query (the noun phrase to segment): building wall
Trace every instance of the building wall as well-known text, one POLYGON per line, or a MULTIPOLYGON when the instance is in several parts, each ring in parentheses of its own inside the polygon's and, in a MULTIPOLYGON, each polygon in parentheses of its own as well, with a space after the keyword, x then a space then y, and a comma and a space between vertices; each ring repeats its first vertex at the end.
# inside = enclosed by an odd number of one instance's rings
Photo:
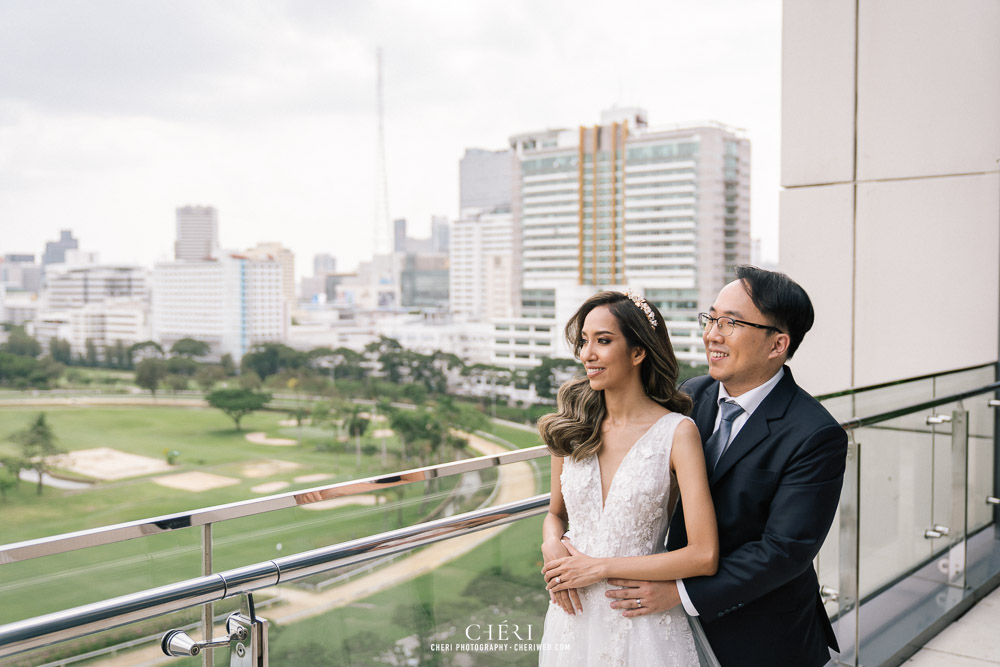
POLYGON ((210 343, 214 357, 229 353, 238 361, 254 344, 282 341, 287 335, 287 329, 282 287, 282 266, 276 261, 256 261, 237 256, 226 255, 215 261, 159 263, 153 270, 152 322, 153 338, 167 347, 182 338, 188 337, 210 343))
POLYGON ((214 207, 190 206, 176 208, 176 226, 175 259, 198 261, 212 257, 218 248, 218 225, 217 212, 214 207))
POLYGON ((857 4, 786 0, 783 19, 782 184, 780 215, 780 266, 809 291, 817 312, 816 323, 791 365, 801 383, 812 392, 824 392, 994 361, 998 355, 998 302, 1000 298, 1000 120, 1000 3, 964 0, 943 3, 924 0, 862 0, 857 4))

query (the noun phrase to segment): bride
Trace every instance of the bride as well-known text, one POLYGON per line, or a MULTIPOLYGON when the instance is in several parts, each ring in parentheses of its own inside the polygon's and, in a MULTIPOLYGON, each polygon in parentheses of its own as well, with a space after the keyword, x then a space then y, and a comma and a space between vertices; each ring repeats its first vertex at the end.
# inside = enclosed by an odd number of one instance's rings
POLYGON ((640 295, 605 291, 588 299, 566 325, 566 337, 586 370, 586 377, 569 380, 559 389, 558 412, 539 421, 540 435, 552 453, 551 502, 543 524, 543 571, 551 601, 544 626, 539 665, 623 665, 678 666, 716 664, 696 619, 688 619, 680 605, 667 612, 628 617, 609 606, 607 578, 666 580, 714 574, 718 563, 718 535, 699 432, 687 416, 692 400, 675 388, 678 367, 660 313, 640 295), (673 552, 663 552, 668 524, 679 493, 682 497, 689 545, 673 552))

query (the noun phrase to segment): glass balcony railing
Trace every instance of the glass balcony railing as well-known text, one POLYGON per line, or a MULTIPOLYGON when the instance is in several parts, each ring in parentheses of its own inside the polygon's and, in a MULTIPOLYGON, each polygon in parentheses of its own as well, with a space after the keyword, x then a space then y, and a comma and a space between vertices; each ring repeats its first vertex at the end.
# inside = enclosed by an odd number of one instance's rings
MULTIPOLYGON (((509 446, 487 456, 155 518, 0 546, 0 664, 137 664, 161 657, 160 637, 167 628, 183 629, 198 640, 228 635, 224 622, 235 613, 229 632, 248 616, 246 594, 252 592, 255 614, 269 620, 266 635, 270 664, 535 664, 548 599, 539 576, 541 516, 547 508, 548 466, 545 448, 509 446)), ((816 563, 823 594, 843 647, 838 663, 876 665, 899 658, 908 643, 952 614, 1000 575, 1000 543, 997 531, 997 365, 990 365, 819 397, 850 433, 850 454, 840 511, 816 563)), ((235 653, 221 647, 201 652, 203 664, 226 664, 235 653)))

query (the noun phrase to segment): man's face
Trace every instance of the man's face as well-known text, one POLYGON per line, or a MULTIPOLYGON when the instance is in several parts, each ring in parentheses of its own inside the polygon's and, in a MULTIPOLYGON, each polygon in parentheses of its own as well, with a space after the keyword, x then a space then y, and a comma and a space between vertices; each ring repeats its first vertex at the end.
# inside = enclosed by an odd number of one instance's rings
MULTIPOLYGON (((776 332, 738 324, 730 335, 722 337, 716 324, 703 334, 710 376, 723 383, 730 395, 737 396, 765 382, 773 376, 782 363, 783 355, 774 351, 776 332)), ((747 293, 741 281, 737 280, 730 283, 721 290, 709 312, 712 317, 729 317, 759 324, 774 326, 774 324, 762 315, 747 293)))

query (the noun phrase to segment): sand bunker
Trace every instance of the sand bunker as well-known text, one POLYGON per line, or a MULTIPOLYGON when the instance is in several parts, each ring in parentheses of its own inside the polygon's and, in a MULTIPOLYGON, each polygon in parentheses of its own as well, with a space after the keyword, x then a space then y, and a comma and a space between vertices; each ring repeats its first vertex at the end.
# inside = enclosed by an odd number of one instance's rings
MULTIPOLYGON (((300 425, 297 420, 293 419, 285 419, 278 422, 280 426, 287 427, 296 427, 300 425)), ((312 420, 310 418, 306 418, 302 420, 302 426, 308 426, 312 424, 312 420)))
POLYGON ((377 504, 384 504, 387 498, 371 495, 358 495, 331 499, 301 506, 307 510, 327 510, 352 505, 360 505, 373 506, 377 504))
POLYGON ((269 482, 257 485, 251 488, 250 490, 255 493, 273 493, 281 490, 289 486, 289 482, 281 481, 276 481, 274 482, 269 482))
POLYGON ((238 484, 242 481, 236 478, 222 476, 203 472, 193 471, 173 475, 157 477, 152 480, 163 486, 187 491, 198 492, 238 484))
POLYGON ((313 474, 298 476, 294 478, 294 482, 299 483, 308 483, 320 481, 331 478, 333 475, 329 474, 317 473, 318 474, 313 474))
POLYGON ((265 432, 254 432, 246 434, 245 439, 254 444, 258 444, 276 446, 290 446, 297 445, 298 441, 290 439, 278 438, 268 438, 265 432))
POLYGON ((375 429, 373 432, 373 437, 377 438, 386 437, 390 437, 394 435, 394 431, 391 429, 375 429))
POLYGON ((255 479, 268 477, 300 468, 300 464, 288 461, 269 459, 264 459, 251 462, 244 466, 241 473, 244 477, 255 479))
POLYGON ((115 480, 171 470, 171 466, 164 460, 123 452, 112 448, 103 447, 91 449, 74 451, 50 458, 50 465, 89 477, 104 480, 115 480))

